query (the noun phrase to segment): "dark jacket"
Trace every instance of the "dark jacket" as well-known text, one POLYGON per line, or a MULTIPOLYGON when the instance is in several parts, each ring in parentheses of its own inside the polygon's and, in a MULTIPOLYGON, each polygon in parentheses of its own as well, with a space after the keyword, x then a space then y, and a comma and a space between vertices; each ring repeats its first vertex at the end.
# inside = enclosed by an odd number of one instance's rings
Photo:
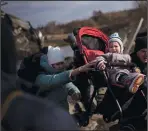
POLYGON ((147 73, 147 63, 145 63, 145 64, 141 62, 139 58, 137 57, 136 53, 132 53, 131 56, 133 64, 134 62, 137 66, 138 68, 139 66, 139 70, 140 69, 142 73, 146 75, 147 73))
POLYGON ((147 63, 142 63, 139 58, 138 58, 136 53, 140 50, 146 48, 147 48, 147 36, 143 36, 147 34, 147 33, 144 34, 140 34, 142 35, 138 34, 140 35, 136 38, 135 43, 136 43, 135 46, 134 51, 131 55, 132 61, 134 63, 140 68, 141 72, 145 74, 146 76, 147 72, 147 63))

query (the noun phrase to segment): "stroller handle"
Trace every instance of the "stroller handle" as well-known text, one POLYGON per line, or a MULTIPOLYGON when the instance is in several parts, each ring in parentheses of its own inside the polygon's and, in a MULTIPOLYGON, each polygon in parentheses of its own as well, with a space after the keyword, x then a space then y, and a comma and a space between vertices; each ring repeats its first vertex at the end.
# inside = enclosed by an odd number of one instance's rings
MULTIPOLYGON (((106 63, 106 67, 110 68, 111 67, 124 67, 125 68, 126 67, 131 68, 131 69, 136 67, 137 66, 133 63, 117 62, 108 62, 110 63, 106 63)), ((94 69, 91 71, 99 71, 99 69, 97 67, 99 63, 100 62, 97 62, 94 69)), ((102 71, 101 69, 100 71, 102 71)), ((103 71, 104 71, 104 70, 103 69, 103 71)))

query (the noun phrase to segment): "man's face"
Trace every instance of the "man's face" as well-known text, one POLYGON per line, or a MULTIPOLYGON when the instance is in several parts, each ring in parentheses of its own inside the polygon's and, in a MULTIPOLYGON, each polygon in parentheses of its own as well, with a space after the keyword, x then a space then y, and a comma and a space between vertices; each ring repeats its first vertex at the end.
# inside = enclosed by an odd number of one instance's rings
POLYGON ((142 49, 137 52, 137 56, 138 56, 142 63, 147 63, 147 48, 143 48, 145 49, 142 49))

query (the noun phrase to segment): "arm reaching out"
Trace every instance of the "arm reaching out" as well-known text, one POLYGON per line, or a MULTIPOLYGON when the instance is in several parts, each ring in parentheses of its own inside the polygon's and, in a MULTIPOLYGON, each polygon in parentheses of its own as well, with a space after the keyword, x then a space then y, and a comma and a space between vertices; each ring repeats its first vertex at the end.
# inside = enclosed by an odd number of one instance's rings
POLYGON ((39 74, 36 79, 35 84, 40 87, 41 87, 41 91, 43 88, 43 90, 47 90, 52 87, 63 85, 75 80, 75 77, 82 72, 86 72, 90 70, 92 70, 92 65, 93 67, 96 63, 97 62, 92 62, 90 63, 89 63, 85 65, 75 69, 67 71, 65 71, 61 73, 51 75, 50 73, 49 75, 42 73, 44 74, 39 74))
POLYGON ((130 55, 126 54, 111 53, 107 53, 107 54, 102 55, 96 58, 96 59, 98 62, 98 68, 101 70, 105 69, 106 65, 105 67, 105 63, 114 62, 116 63, 117 62, 130 63, 131 62, 131 58, 130 55))

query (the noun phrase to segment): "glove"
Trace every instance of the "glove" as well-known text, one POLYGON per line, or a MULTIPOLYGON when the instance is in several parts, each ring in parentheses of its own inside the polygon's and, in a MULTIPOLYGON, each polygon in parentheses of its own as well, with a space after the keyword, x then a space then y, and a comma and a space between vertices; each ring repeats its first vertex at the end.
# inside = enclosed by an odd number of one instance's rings
POLYGON ((97 61, 93 61, 91 62, 86 64, 78 68, 79 72, 86 72, 94 69, 95 64, 96 66, 97 61))
POLYGON ((104 70, 106 68, 106 64, 105 66, 106 62, 103 60, 99 62, 97 66, 98 69, 100 70, 104 70))

